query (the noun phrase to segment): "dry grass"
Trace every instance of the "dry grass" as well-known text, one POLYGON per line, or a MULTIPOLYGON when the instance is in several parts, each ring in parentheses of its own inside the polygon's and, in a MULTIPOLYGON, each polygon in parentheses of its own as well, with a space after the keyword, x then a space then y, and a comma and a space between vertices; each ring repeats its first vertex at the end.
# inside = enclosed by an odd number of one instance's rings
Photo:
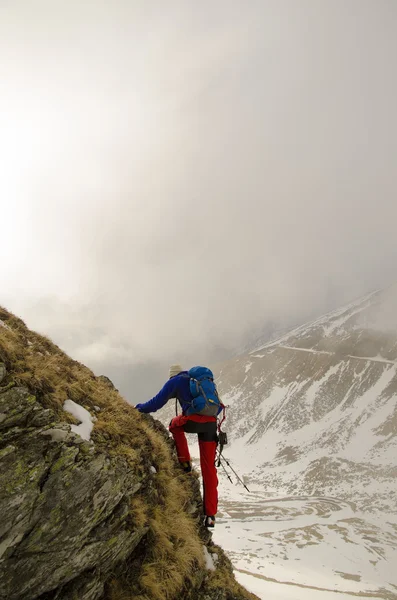
POLYGON ((139 494, 135 494, 131 502, 130 510, 130 514, 135 525, 139 528, 145 527, 148 525, 149 521, 148 507, 146 499, 139 494))
POLYGON ((0 358, 5 364, 14 381, 25 385, 31 389, 45 406, 51 408, 58 414, 63 414, 62 407, 64 401, 68 398, 92 408, 95 404, 102 407, 113 401, 120 402, 120 396, 103 382, 97 379, 89 369, 69 357, 47 338, 29 330, 21 320, 0 308, 0 319, 6 326, 0 326, 0 358))
POLYGON ((89 369, 70 358, 47 338, 29 330, 20 319, 0 307, 0 356, 0 360, 6 364, 7 378, 3 384, 11 381, 27 386, 44 406, 53 410, 60 419, 71 421, 70 416, 62 408, 65 400, 70 398, 93 412, 94 406, 100 407, 92 436, 97 448, 101 448, 114 455, 123 457, 138 472, 146 472, 152 464, 157 470, 155 489, 151 489, 150 496, 136 495, 131 504, 131 527, 148 526, 145 548, 138 573, 127 573, 111 583, 109 594, 112 600, 131 600, 137 598, 148 600, 161 600, 181 597, 182 590, 198 567, 203 567, 204 560, 202 547, 194 521, 183 509, 189 501, 191 492, 184 478, 176 466, 165 437, 153 427, 151 420, 141 415, 132 407, 106 382, 96 377, 89 369))
POLYGON ((232 566, 230 560, 225 555, 220 547, 213 545, 211 550, 216 553, 218 557, 217 564, 217 569, 214 571, 210 571, 207 580, 207 586, 208 590, 228 590, 231 596, 233 596, 242 600, 259 600, 257 596, 249 592, 236 581, 232 572, 232 566))

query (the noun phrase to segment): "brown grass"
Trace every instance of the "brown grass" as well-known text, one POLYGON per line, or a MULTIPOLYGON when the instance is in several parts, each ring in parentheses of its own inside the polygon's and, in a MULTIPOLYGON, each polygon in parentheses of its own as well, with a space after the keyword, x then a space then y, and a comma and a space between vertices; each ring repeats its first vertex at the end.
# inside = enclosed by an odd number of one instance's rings
POLYGON ((232 573, 232 565, 229 559, 225 555, 220 547, 216 545, 212 545, 211 549, 213 553, 217 554, 218 558, 216 563, 217 569, 214 571, 210 571, 207 578, 207 586, 208 590, 228 590, 230 595, 241 600, 258 600, 258 597, 244 589, 235 579, 232 573))
POLYGON ((0 307, 0 319, 6 326, 0 325, 0 360, 5 363, 7 370, 7 379, 2 385, 11 381, 28 387, 45 407, 52 409, 61 420, 70 422, 74 419, 63 411, 63 402, 69 398, 81 404, 97 416, 92 437, 97 448, 106 449, 110 454, 124 457, 136 471, 145 472, 152 464, 157 470, 156 487, 148 498, 137 494, 132 501, 130 514, 132 527, 147 526, 148 530, 145 555, 140 566, 139 579, 132 582, 130 576, 120 577, 111 584, 111 600, 128 600, 141 597, 147 600, 160 600, 176 598, 197 567, 202 567, 204 562, 203 552, 194 521, 184 510, 191 493, 171 454, 169 445, 163 435, 153 427, 151 419, 141 415, 104 381, 96 377, 89 369, 70 358, 47 338, 29 330, 20 319, 0 307), (100 407, 100 413, 94 413, 94 406, 100 407))

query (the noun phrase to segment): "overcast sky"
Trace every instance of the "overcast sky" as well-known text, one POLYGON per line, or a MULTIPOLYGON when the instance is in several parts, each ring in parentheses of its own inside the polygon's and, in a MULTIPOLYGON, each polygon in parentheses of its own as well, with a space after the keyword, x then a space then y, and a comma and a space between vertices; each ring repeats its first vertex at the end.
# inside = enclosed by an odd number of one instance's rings
POLYGON ((297 322, 394 280, 397 257, 397 2, 391 0, 226 0, 206 1, 0 0, 0 303, 67 349, 73 356, 91 365, 161 363, 183 355, 212 356, 214 348, 235 348, 268 322, 297 322))

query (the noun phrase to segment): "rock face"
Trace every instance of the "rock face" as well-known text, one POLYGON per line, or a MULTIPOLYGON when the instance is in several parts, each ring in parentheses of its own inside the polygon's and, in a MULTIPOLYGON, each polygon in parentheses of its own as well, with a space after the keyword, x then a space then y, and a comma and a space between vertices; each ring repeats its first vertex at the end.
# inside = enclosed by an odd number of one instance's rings
POLYGON ((57 422, 52 411, 44 409, 24 387, 13 387, 0 393, 0 512, 2 516, 0 526, 0 597, 12 600, 37 598, 54 589, 58 600, 77 597, 88 599, 99 598, 103 593, 105 581, 114 565, 131 555, 147 531, 146 527, 137 527, 133 533, 126 526, 131 499, 142 484, 138 477, 128 469, 126 462, 119 458, 111 459, 71 432, 69 425, 57 422))
POLYGON ((68 357, 49 340, 28 330, 21 321, 0 307, 0 599, 5 600, 166 600, 251 600, 256 598, 235 581, 230 561, 211 541, 211 534, 202 527, 202 503, 198 478, 193 474, 189 478, 179 469, 172 443, 164 427, 148 415, 141 415, 121 398, 107 377, 98 378, 87 368, 68 357), (78 433, 76 419, 63 410, 67 399, 79 404, 94 426, 90 439, 83 439, 78 433))

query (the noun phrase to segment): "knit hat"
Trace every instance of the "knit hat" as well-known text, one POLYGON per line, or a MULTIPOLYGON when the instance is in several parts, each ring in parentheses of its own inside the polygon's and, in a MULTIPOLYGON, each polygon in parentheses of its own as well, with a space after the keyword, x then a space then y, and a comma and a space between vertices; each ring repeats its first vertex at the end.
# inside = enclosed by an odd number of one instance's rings
POLYGON ((179 374, 183 371, 183 368, 178 364, 173 364, 175 365, 171 365, 169 371, 169 376, 170 378, 179 374))

